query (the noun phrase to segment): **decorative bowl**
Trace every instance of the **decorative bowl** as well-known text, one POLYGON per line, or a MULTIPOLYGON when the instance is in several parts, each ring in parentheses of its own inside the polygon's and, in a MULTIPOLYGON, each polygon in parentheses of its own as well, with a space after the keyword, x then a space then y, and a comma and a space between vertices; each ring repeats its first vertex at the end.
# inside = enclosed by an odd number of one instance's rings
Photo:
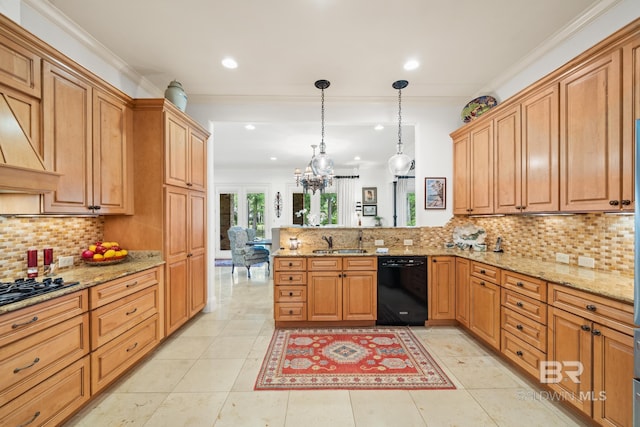
POLYGON ((128 255, 127 255, 120 257, 116 257, 99 260, 87 259, 83 259, 83 260, 86 265, 95 266, 104 266, 118 264, 125 261, 128 257, 128 255))

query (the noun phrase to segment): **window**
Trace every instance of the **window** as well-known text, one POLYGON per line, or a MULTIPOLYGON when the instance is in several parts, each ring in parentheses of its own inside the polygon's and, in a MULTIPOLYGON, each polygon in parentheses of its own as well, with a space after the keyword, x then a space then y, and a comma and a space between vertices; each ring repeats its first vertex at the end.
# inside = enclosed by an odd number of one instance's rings
POLYGON ((264 222, 265 208, 265 193, 247 193, 247 211, 248 227, 256 230, 256 238, 265 239, 265 226, 264 222))
POLYGON ((337 193, 322 193, 320 200, 321 225, 333 224, 337 224, 338 220, 337 193))
POLYGON ((406 210, 407 214, 406 223, 407 226, 416 226, 415 196, 415 192, 411 192, 406 194, 406 198, 407 208, 406 210))

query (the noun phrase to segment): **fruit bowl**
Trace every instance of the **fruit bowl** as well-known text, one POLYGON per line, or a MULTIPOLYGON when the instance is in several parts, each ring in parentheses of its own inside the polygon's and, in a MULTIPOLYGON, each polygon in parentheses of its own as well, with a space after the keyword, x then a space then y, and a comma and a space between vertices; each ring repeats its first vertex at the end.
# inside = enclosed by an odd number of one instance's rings
POLYGON ((83 260, 86 265, 97 266, 104 266, 117 264, 125 261, 128 257, 128 255, 124 255, 126 256, 107 258, 98 260, 88 259, 83 259, 83 260))

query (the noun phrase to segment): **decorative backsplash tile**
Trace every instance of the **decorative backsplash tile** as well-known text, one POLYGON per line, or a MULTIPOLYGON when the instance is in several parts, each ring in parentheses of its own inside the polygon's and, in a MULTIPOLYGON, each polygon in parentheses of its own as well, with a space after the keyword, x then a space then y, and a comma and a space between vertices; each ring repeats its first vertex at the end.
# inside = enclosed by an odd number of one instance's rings
POLYGON ((38 249, 38 256, 39 276, 43 275, 43 255, 42 250, 46 248, 53 248, 54 260, 57 264, 59 256, 74 256, 75 265, 81 263, 80 256, 81 250, 102 237, 104 229, 104 222, 103 217, 0 217, 0 279, 11 280, 26 276, 26 253, 28 249, 38 249))

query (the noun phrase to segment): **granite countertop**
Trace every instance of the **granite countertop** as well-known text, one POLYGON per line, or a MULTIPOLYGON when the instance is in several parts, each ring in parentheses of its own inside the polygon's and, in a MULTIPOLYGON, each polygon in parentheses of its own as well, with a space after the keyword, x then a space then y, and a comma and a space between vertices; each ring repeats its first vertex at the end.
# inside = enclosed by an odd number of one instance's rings
POLYGON ((634 278, 625 276, 571 265, 552 262, 548 262, 501 253, 472 251, 456 249, 420 248, 416 247, 398 248, 389 248, 389 253, 376 253, 376 248, 365 247, 366 252, 362 254, 315 254, 310 250, 280 250, 275 252, 274 256, 292 257, 297 256, 382 256, 386 255, 397 256, 456 256, 484 263, 507 270, 585 291, 617 300, 625 303, 634 304, 634 278))
POLYGON ((39 295, 20 301, 0 306, 0 314, 6 313, 51 299, 57 297, 68 294, 132 274, 162 265, 164 264, 160 251, 131 251, 127 260, 123 262, 116 264, 101 266, 82 265, 67 269, 60 270, 52 275, 53 278, 62 277, 65 282, 79 282, 77 285, 67 286, 52 292, 39 295))

